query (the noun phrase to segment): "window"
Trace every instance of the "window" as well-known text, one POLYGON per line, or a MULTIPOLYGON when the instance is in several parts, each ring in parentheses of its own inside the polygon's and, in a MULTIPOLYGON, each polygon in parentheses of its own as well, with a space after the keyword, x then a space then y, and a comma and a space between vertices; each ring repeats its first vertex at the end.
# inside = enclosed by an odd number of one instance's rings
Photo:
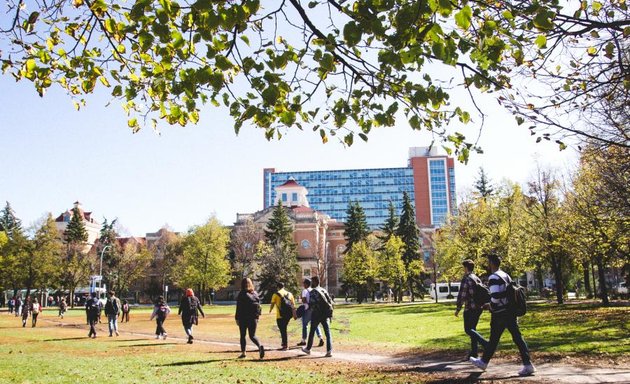
POLYGON ((298 200, 298 194, 294 192, 293 194, 292 192, 292 200, 293 202, 297 202, 298 200))
POLYGON ((303 271, 303 277, 306 278, 310 278, 311 276, 311 269, 309 268, 305 268, 303 271))
POLYGON ((439 286, 438 289, 440 293, 447 293, 448 291, 448 286, 439 286))
POLYGON ((309 249, 310 247, 310 243, 309 241, 305 239, 306 240, 302 240, 301 245, 304 249, 309 249))
POLYGON ((455 285, 451 285, 451 293, 458 293, 459 291, 459 286, 455 285))
POLYGON ((287 195, 286 193, 282 193, 282 202, 287 202, 287 195))

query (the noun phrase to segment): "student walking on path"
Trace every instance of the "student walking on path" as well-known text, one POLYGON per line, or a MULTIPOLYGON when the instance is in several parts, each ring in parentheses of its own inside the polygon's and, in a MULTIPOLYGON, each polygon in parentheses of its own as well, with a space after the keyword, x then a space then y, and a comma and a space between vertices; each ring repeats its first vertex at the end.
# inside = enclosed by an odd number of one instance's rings
POLYGON ((37 321, 38 316, 42 309, 41 305, 39 303, 37 298, 35 298, 32 303, 30 308, 31 312, 32 323, 32 327, 36 327, 37 321))
POLYGON ((307 346, 301 350, 308 355, 310 355, 315 331, 320 324, 322 325, 326 339, 326 347, 327 351, 325 357, 332 357, 332 339, 330 329, 330 323, 333 313, 333 302, 330 296, 326 290, 319 286, 319 276, 314 276, 312 279, 312 289, 309 296, 309 304, 312 309, 311 327, 309 333, 307 346))
POLYGON ((114 332, 119 337, 118 326, 118 317, 120 312, 121 304, 119 299, 115 295, 115 291, 108 291, 108 298, 105 305, 104 311, 108 321, 109 335, 111 338, 114 332))
MULTIPOLYGON (((311 280, 307 278, 303 282, 303 286, 304 288, 301 294, 301 299, 304 310, 301 320, 302 320, 302 338, 301 342, 296 345, 300 346, 305 346, 308 335, 308 326, 311 321, 312 315, 312 310, 309 306, 310 291, 312 290, 311 285, 311 280)), ((316 329, 316 333, 319 339, 319 347, 323 346, 324 343, 321 332, 318 325, 316 329)))
POLYGON ((164 328, 164 323, 171 311, 169 306, 164 300, 162 296, 159 296, 157 300, 152 314, 150 320, 156 319, 156 339, 159 339, 161 336, 165 341, 167 337, 167 333, 164 328))
POLYGON ((292 318, 296 319, 295 301, 292 294, 284 289, 284 284, 281 282, 276 283, 277 292, 272 295, 271 304, 269 314, 275 307, 276 311, 276 322, 281 334, 281 346, 280 350, 288 350, 288 334, 287 332, 288 324, 292 318))
POLYGON ((182 300, 179 307, 178 315, 181 315, 183 326, 188 337, 188 344, 193 344, 193 325, 197 325, 199 313, 205 318, 205 315, 198 299, 195 297, 192 289, 188 288, 186 291, 185 296, 182 300))
POLYGON ((59 303, 59 316, 62 320, 64 317, 64 315, 67 309, 67 306, 65 297, 62 297, 60 302, 59 303))
POLYGON ((122 305, 122 312, 120 322, 129 322, 129 317, 130 307, 127 301, 128 300, 123 300, 122 305))
POLYGON ((8 302, 8 306, 9 314, 12 314, 13 312, 15 301, 14 297, 10 298, 8 302))
POLYGON ((27 321, 30 314, 31 307, 30 304, 30 298, 27 298, 21 306, 21 314, 23 327, 25 327, 27 321))
POLYGON ((259 318, 261 314, 261 310, 260 299, 250 278, 244 278, 241 283, 241 289, 238 295, 236 307, 235 319, 240 331, 240 340, 241 354, 239 358, 246 358, 246 334, 249 333, 249 339, 259 348, 259 358, 263 360, 265 353, 264 347, 256 336, 256 331, 259 318))
POLYGON ((20 310, 23 309, 22 301, 20 297, 17 297, 15 300, 14 306, 16 307, 14 309, 15 313, 15 317, 17 317, 21 314, 20 310))
POLYGON ((475 330, 483 310, 481 306, 486 303, 476 303, 475 298, 475 289, 477 285, 482 285, 481 280, 473 273, 474 269, 474 262, 468 258, 462 262, 465 273, 460 285, 460 288, 457 299, 457 307, 454 315, 457 317, 463 306, 464 309, 463 317, 464 321, 464 330, 466 334, 470 336, 471 342, 471 347, 467 359, 471 357, 478 357, 478 344, 481 344, 486 350, 488 342, 475 330))
POLYGON ((90 331, 89 332, 88 337, 96 338, 96 331, 95 326, 99 320, 99 314, 101 310, 101 304, 97 297, 96 291, 91 293, 91 298, 88 299, 85 304, 87 321, 90 327, 90 331))
POLYGON ((490 254, 488 257, 489 266, 492 273, 489 278, 489 286, 491 297, 491 302, 484 305, 484 308, 490 308, 491 314, 491 333, 487 348, 484 351, 482 358, 470 357, 471 363, 482 370, 486 369, 498 345, 502 334, 506 328, 510 333, 514 342, 518 347, 522 361, 524 367, 517 373, 521 376, 525 376, 533 374, 536 370, 531 361, 528 347, 520 332, 516 313, 510 308, 506 292, 507 285, 512 282, 511 277, 505 272, 500 270, 501 258, 495 254, 490 254))

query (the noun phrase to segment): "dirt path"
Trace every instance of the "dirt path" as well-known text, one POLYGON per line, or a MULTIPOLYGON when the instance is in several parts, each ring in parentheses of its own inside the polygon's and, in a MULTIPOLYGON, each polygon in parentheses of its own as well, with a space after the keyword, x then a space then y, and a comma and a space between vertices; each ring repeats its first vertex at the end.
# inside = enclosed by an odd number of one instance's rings
MULTIPOLYGON (((630 383, 630 367, 619 367, 615 368, 605 367, 582 367, 559 363, 544 363, 536 365, 537 371, 534 376, 526 377, 519 377, 517 373, 521 366, 514 363, 502 361, 493 361, 484 373, 466 361, 449 359, 429 358, 413 355, 395 356, 375 353, 340 351, 335 351, 332 360, 366 366, 373 370, 384 373, 397 374, 419 374, 429 378, 428 382, 439 383, 499 382, 520 382, 585 384, 589 383, 630 383)), ((299 348, 295 347, 285 351, 270 350, 268 354, 285 359, 290 358, 319 361, 324 357, 324 353, 314 350, 310 356, 303 354, 299 348)), ((224 348, 228 347, 238 351, 239 347, 238 343, 210 339, 206 336, 200 336, 195 339, 195 344, 202 344, 224 348)), ((64 327, 88 328, 85 326, 72 323, 66 323, 57 319, 45 319, 44 321, 64 327)), ((137 337, 154 338, 153 334, 142 332, 122 330, 120 334, 137 337)), ((101 335, 106 334, 107 330, 106 324, 100 324, 101 335)), ((186 339, 179 337, 168 337, 172 340, 184 343, 186 339)))

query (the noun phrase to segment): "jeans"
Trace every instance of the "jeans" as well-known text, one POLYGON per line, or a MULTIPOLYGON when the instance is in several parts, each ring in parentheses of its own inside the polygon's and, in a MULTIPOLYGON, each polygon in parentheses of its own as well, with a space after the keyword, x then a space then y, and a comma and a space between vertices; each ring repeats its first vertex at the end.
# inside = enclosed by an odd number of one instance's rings
POLYGON ((32 327, 35 327, 37 322, 38 313, 33 313, 32 316, 32 327))
POLYGON ((332 351, 332 341, 330 329, 330 319, 326 318, 321 318, 314 316, 311 321, 311 327, 309 333, 307 345, 306 349, 308 350, 312 349, 314 334, 320 323, 322 325, 326 338, 326 346, 327 352, 332 351))
POLYGON ((512 336, 512 340, 517 346, 519 350, 523 364, 526 365, 531 364, 529 352, 527 345, 522 336, 519 328, 517 318, 515 314, 506 311, 501 313, 492 314, 491 321, 491 333, 487 348, 485 350, 482 360, 487 364, 492 357, 499 343, 503 331, 507 328, 512 336))
POLYGON ((249 337, 252 342, 260 349, 261 344, 256 336, 257 322, 259 321, 256 319, 251 319, 247 320, 240 320, 239 322, 240 338, 240 342, 241 352, 245 353, 246 347, 246 333, 249 333, 249 337))
POLYGON ((98 319, 96 318, 89 318, 88 321, 90 328, 89 336, 93 336, 92 335, 96 336, 96 331, 95 326, 98 322, 98 319))
MULTIPOLYGON (((302 340, 306 341, 308 334, 308 326, 311 321, 312 315, 312 309, 311 311, 310 309, 305 311, 302 317, 302 340)), ((316 329, 316 333, 318 337, 318 338, 322 339, 322 335, 318 325, 316 329)))
POLYGON ((281 333, 282 347, 288 347, 288 337, 287 330, 288 324, 291 318, 277 318, 277 325, 281 333))
POLYGON ((485 340, 476 330, 477 325, 482 312, 481 308, 476 310, 465 310, 463 315, 464 321, 464 329, 467 335, 469 335, 471 340, 471 345, 470 356, 474 357, 478 357, 478 344, 480 344, 486 349, 488 345, 488 341, 485 340))
POLYGON ((156 330, 155 334, 158 336, 167 334, 163 326, 165 319, 161 319, 156 317, 156 330))
POLYGON ((108 314, 107 316, 108 320, 108 324, 110 336, 111 336, 113 332, 117 332, 118 331, 117 322, 117 314, 108 314))

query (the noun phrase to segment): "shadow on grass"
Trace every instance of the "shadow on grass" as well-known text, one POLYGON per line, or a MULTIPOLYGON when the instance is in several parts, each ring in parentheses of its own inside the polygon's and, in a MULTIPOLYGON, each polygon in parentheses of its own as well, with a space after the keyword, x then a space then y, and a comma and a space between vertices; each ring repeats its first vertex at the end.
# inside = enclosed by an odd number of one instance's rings
POLYGON ((61 338, 51 339, 47 339, 41 340, 44 342, 56 342, 61 341, 80 340, 85 340, 90 339, 86 336, 82 336, 84 337, 79 337, 61 338))
POLYGON ((125 348, 144 347, 152 347, 161 346, 174 345, 178 345, 178 343, 148 343, 144 344, 140 344, 124 345, 118 347, 121 348, 125 348))
POLYGON ((236 359, 231 358, 229 359, 217 359, 205 360, 191 361, 187 361, 175 362, 166 364, 156 365, 153 367, 171 367, 186 366, 199 365, 215 363, 220 362, 230 361, 234 361, 236 359))

